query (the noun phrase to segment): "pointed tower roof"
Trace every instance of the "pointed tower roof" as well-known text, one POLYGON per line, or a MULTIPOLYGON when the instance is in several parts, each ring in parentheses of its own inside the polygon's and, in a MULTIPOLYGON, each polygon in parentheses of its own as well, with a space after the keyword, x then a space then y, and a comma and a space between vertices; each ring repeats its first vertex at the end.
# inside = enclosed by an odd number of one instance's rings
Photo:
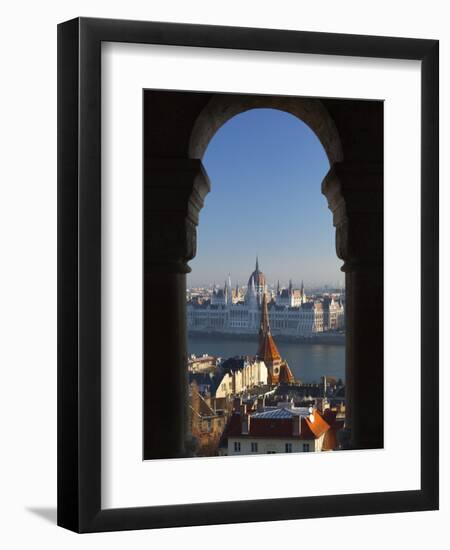
POLYGON ((270 331, 269 317, 266 292, 263 295, 261 310, 261 317, 259 333, 259 345, 257 354, 258 358, 266 363, 266 365, 270 365, 275 361, 281 361, 281 357, 270 331))
POLYGON ((280 383, 289 384, 295 382, 295 378, 286 362, 283 362, 280 367, 279 381, 280 383))
POLYGON ((266 280, 265 276, 259 269, 259 261, 257 256, 256 259, 256 263, 254 272, 251 274, 248 283, 250 287, 253 279, 255 286, 266 286, 266 280))
POLYGON ((260 334, 265 333, 270 333, 269 315, 268 312, 267 298, 266 293, 263 294, 261 311, 260 330, 260 334))

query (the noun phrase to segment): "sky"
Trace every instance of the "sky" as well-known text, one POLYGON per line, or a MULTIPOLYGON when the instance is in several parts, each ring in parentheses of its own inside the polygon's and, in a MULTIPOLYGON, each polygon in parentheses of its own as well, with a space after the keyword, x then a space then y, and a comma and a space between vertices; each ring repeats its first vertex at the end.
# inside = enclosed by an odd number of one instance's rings
POLYGON ((325 196, 321 192, 321 183, 329 168, 327 156, 319 140, 307 125, 291 114, 272 109, 253 109, 233 117, 215 133, 202 160, 211 181, 211 191, 206 197, 197 230, 197 256, 188 263, 193 270, 188 276, 188 287, 223 283, 230 272, 233 286, 245 284, 254 268, 256 256, 269 284, 279 282, 286 287, 290 278, 297 287, 303 279, 306 286, 334 285, 343 283, 344 275, 340 270, 342 263, 335 254, 335 232, 325 196))

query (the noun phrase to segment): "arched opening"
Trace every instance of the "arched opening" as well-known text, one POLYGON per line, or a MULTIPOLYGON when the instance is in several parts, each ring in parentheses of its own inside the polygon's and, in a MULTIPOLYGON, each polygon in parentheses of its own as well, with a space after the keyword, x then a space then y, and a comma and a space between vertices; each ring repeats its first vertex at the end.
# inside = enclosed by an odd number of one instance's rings
POLYGON ((315 134, 321 143, 329 160, 330 164, 343 161, 342 145, 334 122, 320 100, 308 98, 302 98, 287 96, 249 96, 218 94, 213 96, 196 120, 189 141, 189 157, 194 158, 202 158, 212 138, 221 127, 232 118, 251 109, 271 109, 283 111, 296 117, 307 125, 315 134))
POLYGON ((294 452, 301 452, 304 445, 311 449, 330 448, 330 434, 342 426, 345 412, 344 387, 345 373, 344 302, 344 275, 340 270, 342 263, 336 256, 331 215, 320 189, 330 165, 327 155, 315 133, 303 121, 285 110, 257 107, 235 115, 220 126, 210 140, 202 159, 212 185, 200 215, 197 240, 197 255, 189 262, 192 272, 187 275, 187 310, 189 362, 190 428, 196 442, 197 456, 242 454, 284 451, 285 443, 294 452), (332 427, 325 441, 325 434, 318 434, 317 440, 294 439, 277 443, 275 432, 271 437, 258 437, 249 447, 247 439, 263 420, 259 416, 282 408, 286 414, 305 414, 311 406, 316 414, 328 418, 332 427), (261 319, 264 314, 263 295, 266 300, 270 344, 280 355, 275 362, 267 349, 261 353, 261 319), (241 440, 238 430, 243 418, 254 419, 248 435, 241 440))
MULTIPOLYGON (((217 271, 222 270, 221 278, 215 276, 210 268, 208 276, 219 283, 227 275, 233 254, 238 254, 236 260, 243 264, 245 253, 251 253, 250 265, 243 271, 233 275, 243 283, 248 280, 248 268, 253 267, 255 254, 264 257, 264 249, 268 248, 267 255, 275 259, 266 261, 266 269, 276 270, 277 249, 282 254, 283 262, 288 262, 283 271, 306 270, 303 278, 321 283, 334 282, 345 283, 341 270, 342 262, 336 256, 332 218, 325 198, 321 193, 321 184, 328 172, 330 165, 322 145, 307 125, 287 112, 273 109, 256 108, 232 117, 215 133, 202 159, 212 187, 200 214, 197 240, 198 244, 196 256, 189 262, 190 268, 206 271, 208 257, 214 257, 214 269, 220 261, 217 271), (334 275, 327 281, 319 280, 320 270, 333 271, 334 275)), ((291 278, 280 273, 283 285, 291 278)))
POLYGON ((273 108, 290 113, 307 123, 321 141, 331 166, 322 184, 322 191, 326 196, 336 230, 336 253, 343 260, 346 283, 346 317, 347 335, 346 358, 346 448, 375 448, 383 446, 383 108, 382 102, 198 93, 146 91, 144 97, 144 459, 188 455, 187 379, 185 367, 187 359, 186 308, 186 275, 189 271, 188 261, 196 255, 196 228, 204 200, 210 189, 210 183, 201 159, 211 138, 224 123, 236 115, 254 108, 273 108), (153 353, 158 345, 166 350, 164 372, 159 367, 153 353), (161 406, 172 410, 170 426, 160 413, 161 406), (170 395, 158 395, 153 389, 164 385, 171 388, 170 395))

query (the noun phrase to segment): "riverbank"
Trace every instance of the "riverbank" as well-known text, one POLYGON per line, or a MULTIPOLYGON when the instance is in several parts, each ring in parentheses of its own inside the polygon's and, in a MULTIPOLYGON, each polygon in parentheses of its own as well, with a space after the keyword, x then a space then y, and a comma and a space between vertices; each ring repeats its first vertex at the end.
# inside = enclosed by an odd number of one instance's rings
MULTIPOLYGON (((281 338, 275 335, 276 344, 283 359, 287 361, 295 378, 305 383, 310 383, 319 380, 321 376, 329 376, 339 379, 345 380, 345 352, 346 348, 342 337, 338 344, 331 339, 311 339, 299 341, 281 338)), ((222 335, 208 333, 204 335, 197 334, 188 336, 188 353, 200 356, 204 354, 225 358, 248 355, 253 356, 257 353, 258 345, 258 339, 256 335, 222 335)))
MULTIPOLYGON (((295 343, 309 345, 314 344, 328 345, 326 344, 339 345, 345 345, 345 333, 324 332, 308 337, 272 333, 277 342, 295 343)), ((206 340, 209 338, 216 340, 233 341, 251 341, 258 342, 258 334, 227 333, 208 331, 188 331, 188 337, 193 340, 198 339, 206 340)))

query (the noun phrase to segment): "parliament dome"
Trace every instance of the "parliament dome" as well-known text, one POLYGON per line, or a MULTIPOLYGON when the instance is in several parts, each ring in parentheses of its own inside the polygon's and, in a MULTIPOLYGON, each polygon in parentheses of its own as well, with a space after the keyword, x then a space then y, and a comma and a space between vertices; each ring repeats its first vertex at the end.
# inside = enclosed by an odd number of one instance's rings
POLYGON ((252 280, 255 287, 265 287, 266 285, 266 279, 264 273, 263 273, 259 270, 258 259, 257 257, 256 261, 256 265, 255 269, 250 276, 249 280, 248 281, 248 286, 251 287, 252 285, 252 280))

